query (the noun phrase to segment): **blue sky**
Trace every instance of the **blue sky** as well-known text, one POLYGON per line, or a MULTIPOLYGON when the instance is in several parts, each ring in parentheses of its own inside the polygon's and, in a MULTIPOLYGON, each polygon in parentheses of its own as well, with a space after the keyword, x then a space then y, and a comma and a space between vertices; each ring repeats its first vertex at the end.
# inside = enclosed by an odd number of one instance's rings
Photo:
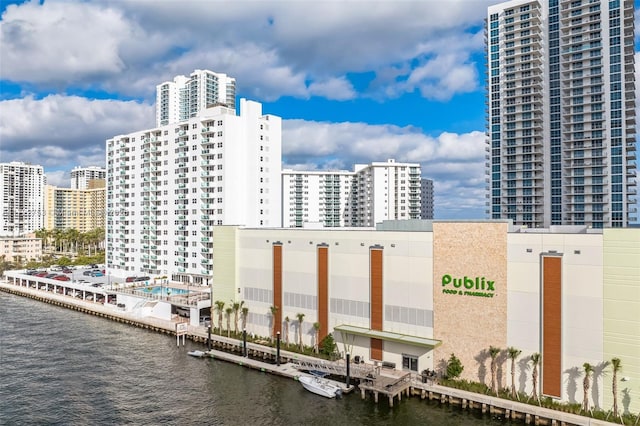
POLYGON ((434 178, 436 219, 484 218, 485 201, 484 148, 484 56, 483 23, 487 6, 497 1, 475 0, 367 1, 213 1, 69 0, 0 3, 0 161, 26 161, 43 165, 50 183, 68 187, 69 172, 74 166, 104 165, 104 142, 109 137, 155 126, 155 85, 196 69, 209 69, 236 77, 239 96, 263 102, 263 112, 283 117, 283 167, 301 169, 352 169, 353 164, 391 159, 421 163, 424 177, 434 178))

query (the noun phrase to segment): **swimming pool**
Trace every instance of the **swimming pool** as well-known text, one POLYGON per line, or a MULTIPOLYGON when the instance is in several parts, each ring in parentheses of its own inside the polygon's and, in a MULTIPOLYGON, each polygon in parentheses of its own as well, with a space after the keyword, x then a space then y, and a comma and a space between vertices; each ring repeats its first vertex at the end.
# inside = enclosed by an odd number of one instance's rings
POLYGON ((171 295, 181 295, 190 293, 188 290, 161 286, 153 286, 149 287, 145 287, 141 290, 146 293, 154 295, 168 296, 171 295))

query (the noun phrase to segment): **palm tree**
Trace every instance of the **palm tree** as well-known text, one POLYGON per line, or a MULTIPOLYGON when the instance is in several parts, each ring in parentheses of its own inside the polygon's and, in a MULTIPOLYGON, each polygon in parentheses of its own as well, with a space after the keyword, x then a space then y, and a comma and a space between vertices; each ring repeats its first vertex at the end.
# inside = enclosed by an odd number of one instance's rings
POLYGON ((80 234, 77 230, 72 228, 73 229, 70 229, 66 230, 66 238, 68 239, 69 243, 69 252, 72 252, 77 254, 78 243, 79 237, 80 239, 80 234))
POLYGON ((232 310, 234 315, 234 331, 237 335, 238 331, 238 322, 239 312, 240 312, 243 305, 244 305, 244 301, 240 302, 237 302, 231 301, 232 310))
POLYGON ((54 251, 60 251, 59 248, 61 246, 61 242, 63 238, 63 233, 61 229, 60 228, 56 228, 52 231, 52 235, 54 242, 54 251))
POLYGON ((279 308, 275 305, 270 307, 270 310, 273 322, 272 327, 272 338, 275 339, 276 337, 276 315, 278 311, 279 308))
POLYGON ((318 322, 314 322, 313 325, 314 330, 315 334, 314 345, 314 349, 315 353, 318 353, 319 351, 319 341, 318 343, 319 337, 319 333, 321 326, 322 325, 318 322))
POLYGON ((7 255, 3 254, 1 255, 0 256, 0 275, 6 270, 8 270, 12 268, 12 266, 11 262, 6 261, 6 256, 7 255))
POLYGON ((287 315, 284 320, 285 322, 285 342, 288 346, 289 342, 289 329, 290 319, 287 315))
POLYGON ((222 322, 225 303, 225 302, 219 300, 215 302, 215 309, 218 313, 218 323, 219 333, 221 336, 222 332, 222 322))
POLYGON ((593 372, 593 367, 588 363, 583 363, 584 372, 585 376, 583 380, 583 392, 584 390, 583 399, 583 409, 585 412, 589 411, 589 403, 588 394, 590 387, 590 379, 593 372))
POLYGON ((533 384, 532 394, 533 398, 539 401, 537 390, 538 372, 538 366, 541 361, 541 357, 540 353, 535 353, 531 355, 531 361, 533 365, 532 374, 532 386, 533 384))
POLYGON ((511 361, 511 393, 513 398, 517 397, 515 385, 515 364, 517 357, 521 354, 521 350, 517 349, 514 347, 508 347, 507 350, 508 356, 511 361))
POLYGON ((613 404, 613 410, 614 418, 618 418, 618 414, 617 385, 618 385, 617 380, 617 375, 620 370, 621 372, 621 360, 618 358, 613 358, 611 361, 613 373, 612 380, 613 404))
POLYGON ((296 317, 298 321, 298 327, 299 345, 301 351, 303 349, 302 338, 302 324, 304 320, 305 314, 303 313, 298 313, 297 312, 296 317))
POLYGON ((233 312, 233 308, 231 307, 227 307, 225 311, 226 315, 227 329, 227 337, 230 337, 230 330, 231 328, 230 323, 231 319, 231 315, 233 312))
POLYGON ((242 324, 243 330, 246 330, 246 326, 249 310, 249 308, 245 306, 241 308, 241 309, 242 324))
POLYGON ((47 229, 43 228, 35 231, 36 238, 38 238, 42 239, 42 251, 45 253, 48 245, 48 238, 50 234, 50 233, 47 229))
POLYGON ((497 395, 498 391, 497 380, 497 364, 496 359, 501 350, 499 347, 490 346, 489 350, 489 354, 491 358, 491 391, 497 395))

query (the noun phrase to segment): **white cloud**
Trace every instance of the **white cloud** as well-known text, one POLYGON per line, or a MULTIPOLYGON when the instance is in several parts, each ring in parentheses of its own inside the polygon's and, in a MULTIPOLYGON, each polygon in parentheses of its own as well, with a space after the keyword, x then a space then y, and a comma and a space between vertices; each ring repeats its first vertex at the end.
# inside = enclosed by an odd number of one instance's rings
POLYGON ((388 125, 371 125, 364 123, 329 123, 298 120, 283 120, 283 167, 299 170, 353 170, 353 165, 394 159, 398 161, 420 163, 423 177, 434 179, 435 191, 435 202, 438 217, 457 218, 483 218, 485 194, 484 170, 485 136, 483 132, 477 131, 463 134, 443 133, 435 137, 427 135, 413 128, 388 125))
POLYGON ((68 171, 60 170, 58 171, 50 171, 45 173, 46 179, 47 184, 59 187, 70 187, 70 174, 68 171))
POLYGON ((0 157, 5 161, 28 161, 50 168, 65 166, 104 164, 104 151, 106 139, 121 134, 154 126, 155 116, 154 108, 150 105, 137 103, 132 101, 94 100, 73 96, 51 95, 42 99, 35 99, 31 96, 21 99, 0 101, 0 134, 2 138, 0 157))
POLYGON ((328 99, 339 100, 347 100, 355 98, 356 94, 352 85, 346 78, 333 78, 323 81, 315 82, 309 85, 309 95, 324 97, 328 99))
POLYGON ((481 24, 490 0, 449 0, 446 8, 435 2, 329 2, 165 1, 161 2, 117 1, 83 2, 51 0, 43 3, 35 1, 8 6, 0 21, 2 73, 2 78, 12 81, 34 83, 46 89, 89 88, 106 90, 114 94, 125 90, 128 96, 152 99, 155 85, 178 74, 188 73, 196 68, 207 68, 237 77, 242 93, 261 100, 273 100, 283 96, 300 97, 321 96, 337 100, 352 99, 356 93, 344 76, 349 73, 372 71, 384 75, 387 69, 416 62, 436 61, 425 77, 408 85, 392 80, 380 80, 387 88, 378 94, 396 94, 416 89, 428 98, 441 99, 477 88, 468 55, 483 50, 475 35, 454 36, 466 27, 481 24), (453 67, 455 75, 440 72, 436 68, 445 63, 453 67), (441 58, 445 49, 456 49, 453 57, 441 58))
POLYGON ((123 41, 133 38, 134 33, 120 12, 112 9, 100 8, 87 3, 75 4, 71 7, 67 4, 51 2, 40 4, 36 2, 28 2, 21 5, 9 5, 3 16, 0 33, 2 37, 1 59, 3 64, 3 78, 18 81, 40 82, 45 81, 55 84, 66 84, 75 80, 117 73, 126 67, 119 53, 119 48, 123 41))

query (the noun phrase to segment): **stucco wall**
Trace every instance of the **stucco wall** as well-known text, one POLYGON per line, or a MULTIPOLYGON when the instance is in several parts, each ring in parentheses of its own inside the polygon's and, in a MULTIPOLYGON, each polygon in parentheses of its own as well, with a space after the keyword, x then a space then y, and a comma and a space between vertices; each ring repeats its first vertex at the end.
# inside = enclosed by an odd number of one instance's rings
MULTIPOLYGON (((640 412, 640 229, 605 229, 604 234, 604 337, 604 348, 603 361, 609 361, 616 356, 621 360, 622 369, 618 374, 618 402, 620 411, 636 413, 640 412)), ((606 377, 604 381, 604 409, 610 409, 613 404, 612 385, 611 381, 612 375, 610 364, 606 371, 606 377)))
POLYGON ((602 234, 509 233, 508 238, 508 345, 522 350, 516 369, 516 389, 528 394, 532 392, 530 354, 543 352, 541 341, 542 326, 540 316, 542 308, 541 281, 541 255, 560 256, 562 264, 562 289, 561 340, 562 348, 561 367, 562 399, 571 402, 582 402, 583 363, 588 362, 596 368, 590 399, 598 407, 602 406, 602 389, 603 373, 602 315, 603 309, 602 294, 603 261, 602 256, 602 234))
MULTIPOLYGON (((300 305, 296 306, 291 299, 285 299, 282 308, 282 318, 290 317, 290 340, 297 340, 296 313, 304 313, 303 339, 307 345, 313 342, 312 324, 317 320, 316 306, 308 306, 309 298, 317 297, 317 244, 327 243, 328 261, 329 332, 337 325, 347 324, 370 328, 369 248, 376 244, 383 247, 383 330, 433 338, 432 299, 433 286, 432 265, 432 234, 428 232, 407 232, 360 230, 240 229, 237 248, 238 284, 243 295, 245 287, 268 292, 272 290, 271 253, 273 241, 282 242, 283 269, 282 292, 300 300, 300 305), (388 309, 396 309, 397 321, 387 318, 388 309)), ((245 300, 252 314, 261 315, 248 323, 248 330, 262 336, 269 336, 268 314, 270 305, 267 301, 245 300)), ((362 348, 356 353, 365 352, 369 360, 368 341, 366 349, 362 348)))
MULTIPOLYGON (((435 222, 433 228, 434 334, 436 339, 442 340, 442 344, 435 352, 436 369, 443 370, 452 352, 460 359, 464 367, 461 378, 491 384, 490 360, 488 350, 491 345, 505 350, 507 341, 507 223, 435 222), (455 288, 453 283, 443 286, 442 282, 444 275, 463 280, 465 276, 472 281, 477 277, 494 282, 494 292, 485 285, 485 290, 468 289, 463 285, 455 288), (465 291, 488 294, 493 297, 465 295, 465 291), (456 291, 462 294, 444 293, 446 291, 456 291)), ((502 365, 499 381, 503 386, 506 363, 502 365)))

